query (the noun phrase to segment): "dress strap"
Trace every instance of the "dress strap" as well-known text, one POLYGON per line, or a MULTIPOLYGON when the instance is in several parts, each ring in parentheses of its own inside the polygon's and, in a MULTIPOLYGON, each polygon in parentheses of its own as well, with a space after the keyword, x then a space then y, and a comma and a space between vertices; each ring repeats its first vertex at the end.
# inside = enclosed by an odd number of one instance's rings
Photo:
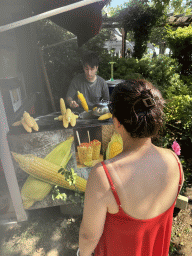
POLYGON ((116 201, 118 205, 118 206, 122 206, 121 205, 118 195, 116 191, 112 180, 109 173, 107 168, 104 162, 103 161, 101 162, 105 171, 107 177, 110 184, 111 188, 112 191, 116 201))
POLYGON ((181 169, 181 165, 174 153, 171 151, 175 158, 177 162, 179 167, 180 175, 179 183, 177 197, 179 193, 181 188, 182 182, 182 178, 181 169))

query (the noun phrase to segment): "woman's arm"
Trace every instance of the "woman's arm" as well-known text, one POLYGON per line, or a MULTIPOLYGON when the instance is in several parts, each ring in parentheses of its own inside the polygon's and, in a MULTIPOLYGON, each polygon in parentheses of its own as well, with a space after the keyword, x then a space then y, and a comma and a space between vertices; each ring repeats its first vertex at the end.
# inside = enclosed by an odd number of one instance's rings
POLYGON ((104 174, 103 167, 99 164, 94 167, 90 173, 89 176, 86 189, 83 216, 82 222, 80 227, 79 238, 79 242, 80 256, 90 256, 96 247, 98 243, 103 232, 106 215, 107 211, 106 196, 106 187, 103 183, 103 179, 105 179, 104 174))

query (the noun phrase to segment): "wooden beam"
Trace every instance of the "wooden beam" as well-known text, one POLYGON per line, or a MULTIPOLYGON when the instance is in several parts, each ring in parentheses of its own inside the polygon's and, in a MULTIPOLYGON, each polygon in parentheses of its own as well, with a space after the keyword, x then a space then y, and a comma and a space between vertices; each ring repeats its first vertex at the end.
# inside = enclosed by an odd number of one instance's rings
POLYGON ((125 57, 125 31, 123 27, 122 30, 122 57, 125 57))
POLYGON ((51 88, 48 77, 46 69, 43 58, 42 50, 39 48, 39 52, 41 60, 42 67, 45 78, 48 91, 50 96, 52 107, 54 111, 55 112, 56 112, 56 108, 54 99, 51 88))

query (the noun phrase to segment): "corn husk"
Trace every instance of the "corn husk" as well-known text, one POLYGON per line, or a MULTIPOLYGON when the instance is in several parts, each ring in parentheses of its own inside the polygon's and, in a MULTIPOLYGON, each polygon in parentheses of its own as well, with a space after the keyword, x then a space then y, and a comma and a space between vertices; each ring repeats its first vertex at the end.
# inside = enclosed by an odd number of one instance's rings
POLYGON ((114 132, 114 125, 112 124, 110 125, 103 125, 102 128, 102 151, 103 155, 105 154, 108 144, 110 141, 114 132))
MULTIPOLYGON (((29 176, 25 182, 21 190, 21 195, 23 202, 24 209, 27 209, 31 207, 34 203, 38 201, 42 201, 51 191, 53 187, 53 185, 51 184, 38 179, 30 175, 29 176)), ((44 158, 48 161, 52 163, 60 166, 63 164, 64 169, 71 157, 70 150, 71 150, 71 146, 73 142, 74 139, 71 135, 71 137, 66 140, 66 141, 60 143, 44 158)))

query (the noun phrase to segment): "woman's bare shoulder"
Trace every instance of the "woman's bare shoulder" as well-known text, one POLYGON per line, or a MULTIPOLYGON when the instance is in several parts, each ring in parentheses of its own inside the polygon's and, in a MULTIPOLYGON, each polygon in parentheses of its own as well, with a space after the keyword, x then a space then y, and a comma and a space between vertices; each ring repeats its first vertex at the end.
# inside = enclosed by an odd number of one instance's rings
POLYGON ((163 160, 164 161, 170 166, 172 167, 173 173, 174 171, 174 170, 179 168, 180 166, 182 175, 183 177, 183 170, 181 162, 179 158, 175 153, 175 152, 170 149, 158 147, 156 147, 156 149, 159 153, 163 160))

